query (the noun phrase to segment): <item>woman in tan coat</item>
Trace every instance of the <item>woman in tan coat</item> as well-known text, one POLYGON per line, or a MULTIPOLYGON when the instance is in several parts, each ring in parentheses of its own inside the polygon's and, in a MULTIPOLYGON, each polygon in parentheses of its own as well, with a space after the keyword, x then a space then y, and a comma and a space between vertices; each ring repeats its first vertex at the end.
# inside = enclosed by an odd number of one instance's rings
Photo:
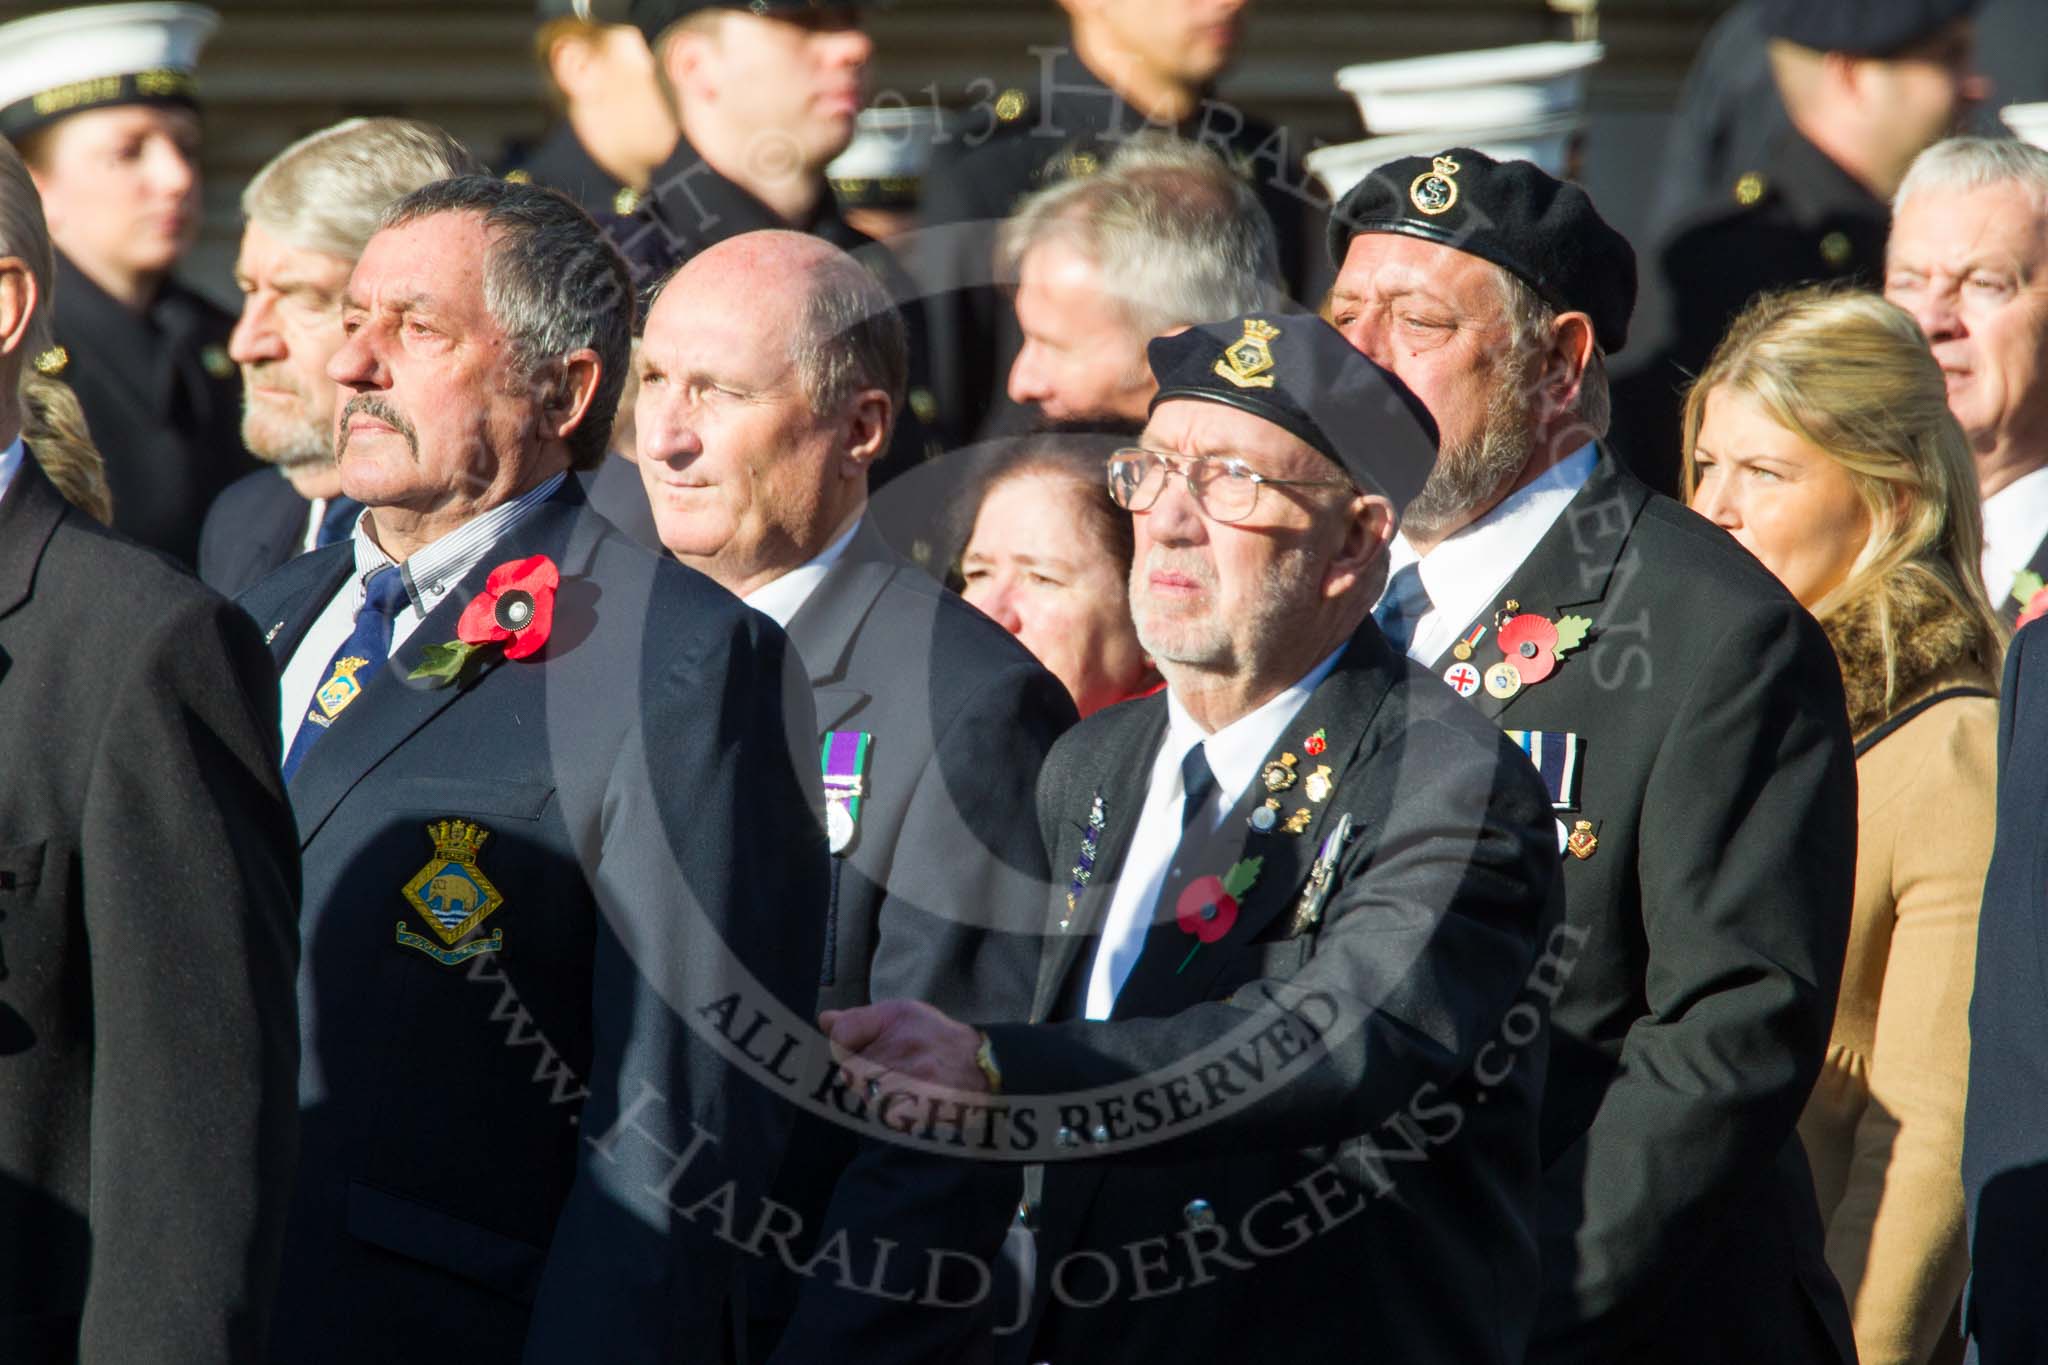
POLYGON ((1952 1318, 1968 1270, 1960 1162, 1977 911, 1994 832, 1996 684, 2005 636, 1976 575, 1981 539, 1976 480, 1964 438, 1947 407, 1944 378, 1911 317, 1875 296, 1811 290, 1763 298, 1738 318, 1694 386, 1684 410, 1685 480, 1691 505, 1746 545, 1821 621, 1841 664, 1858 755, 1859 843, 1851 936, 1825 1065, 1799 1124, 1827 1230, 1826 1255, 1850 1302, 1861 1365, 1911 1365, 1961 1358, 1952 1318))

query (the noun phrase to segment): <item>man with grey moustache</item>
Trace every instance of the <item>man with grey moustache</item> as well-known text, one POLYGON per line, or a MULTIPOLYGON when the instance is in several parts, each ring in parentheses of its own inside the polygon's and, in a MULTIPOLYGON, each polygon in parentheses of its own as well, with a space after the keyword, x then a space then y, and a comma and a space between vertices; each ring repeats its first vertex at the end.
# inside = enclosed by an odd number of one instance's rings
POLYGON ((244 305, 227 347, 243 376, 242 442, 271 468, 247 474, 219 494, 208 511, 200 539, 198 569, 201 579, 224 594, 236 596, 297 555, 348 537, 362 504, 342 493, 333 448, 335 389, 324 368, 342 342, 341 291, 385 207, 421 185, 484 169, 462 144, 432 124, 389 118, 343 120, 297 141, 260 169, 241 195, 246 222, 234 272, 244 305))

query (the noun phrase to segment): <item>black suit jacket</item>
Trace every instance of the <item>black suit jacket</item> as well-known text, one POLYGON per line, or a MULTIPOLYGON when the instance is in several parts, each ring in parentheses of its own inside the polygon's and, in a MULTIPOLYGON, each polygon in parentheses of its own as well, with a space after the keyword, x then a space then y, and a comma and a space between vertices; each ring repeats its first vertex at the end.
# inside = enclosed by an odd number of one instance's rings
MULTIPOLYGON (((639 549, 586 509, 573 479, 502 538, 404 643, 307 756, 290 783, 307 872, 301 973, 304 1141, 272 1356, 279 1362, 585 1360, 597 1341, 619 1359, 692 1358, 718 1341, 735 1268, 708 1220, 679 1214, 727 1183, 739 1217, 752 1219, 786 1141, 792 1110, 760 1070, 717 1042, 763 1010, 762 1041, 809 1024, 827 891, 808 696, 779 631, 700 575, 639 549), (510 661, 493 649, 461 684, 431 689, 405 681, 427 645, 454 639, 457 617, 496 564, 538 553, 552 557, 563 574, 550 641, 535 657, 510 661), (445 949, 411 895, 452 857, 431 829, 457 819, 488 831, 471 860, 503 902, 445 949)), ((354 562, 347 541, 296 559, 245 597, 282 667, 354 562)))
POLYGON ((2043 923, 2044 853, 2042 811, 2048 807, 2048 732, 2044 732, 2042 702, 2048 688, 2048 638, 2038 622, 2016 634, 2007 658, 2001 693, 1997 835, 1981 908, 1975 985, 1970 1005, 1971 1047, 1962 1172, 1969 1213, 1972 1276, 1965 1297, 1964 1326, 1980 1365, 2034 1365, 2048 1356, 2048 1304, 2040 1293, 2048 1263, 2048 1081, 2048 926, 2043 923))
POLYGON ((1396 655, 1367 621, 1268 756, 1295 758, 1300 779, 1280 793, 1283 817, 1307 811, 1305 830, 1257 832, 1246 823, 1268 794, 1255 780, 1212 839, 1183 842, 1150 933, 1107 1022, 1077 1019, 1088 973, 1168 720, 1162 695, 1091 715, 1057 744, 1040 780, 1040 824, 1057 869, 1078 868, 1094 801, 1104 811, 1091 874, 1066 906, 1075 872, 1056 888, 1033 1016, 1058 1022, 988 1028, 1008 1096, 1045 1097, 1060 1116, 1054 1155, 1047 1167, 1037 1217, 1040 1326, 1031 1360, 1208 1360, 1251 1345, 1272 1361, 1519 1362, 1535 1307, 1542 1001, 1523 988, 1559 915, 1554 834, 1540 787, 1521 755, 1431 678, 1396 655), (1246 857, 1265 859, 1227 934, 1201 947, 1176 921, 1177 886, 1246 857), (1356 832, 1337 860, 1319 922, 1305 925, 1300 907, 1320 846, 1348 812, 1356 832), (1335 788, 1318 801, 1320 765, 1335 788))
MULTIPOLYGON (((1856 782, 1839 670, 1820 628, 1764 569, 1717 528, 1639 483, 1603 452, 1590 479, 1503 589, 1526 612, 1591 619, 1585 645, 1506 702, 1481 689, 1468 704, 1506 728, 1578 735, 1577 781, 1557 813, 1566 826, 1587 820, 1597 841, 1589 856, 1562 859, 1574 967, 1554 1008, 1555 1039, 1545 1111, 1544 1305, 1532 1361, 1793 1362, 1855 1358, 1843 1299, 1826 1266, 1811 1179, 1794 1128, 1825 1053, 1846 942, 1854 875, 1856 782)), ((1502 660, 1491 603, 1469 626, 1488 626, 1470 663, 1480 669, 1502 660)), ((1458 662, 1448 652, 1433 665, 1439 676, 1458 662)))
MULTIPOLYGON (((790 621, 789 634, 809 673, 819 729, 868 731, 873 740, 855 841, 835 859, 821 1008, 845 1008, 884 998, 925 999, 959 1018, 1022 1020, 1031 1008, 1047 875, 1033 806, 1038 767, 1076 715, 1065 688, 1004 630, 893 552, 865 518, 842 556, 790 621)), ((866 1257, 882 1236, 896 1243, 899 1273, 921 1278, 920 1253, 933 1246, 992 1258, 1018 1191, 1014 1167, 974 1168, 876 1143, 858 1150, 852 1130, 807 1116, 776 1190, 776 1198, 803 1213, 808 1231, 801 1248, 845 1228, 866 1257)), ((802 1312, 781 1346, 781 1359, 956 1360, 989 1326, 987 1314, 909 1305, 845 1288, 824 1274, 804 1280, 802 1312)), ((781 1314, 799 1286, 780 1260, 769 1258, 755 1304, 781 1314)), ((752 1347, 758 1355, 774 1342, 775 1325, 762 1323, 752 1347)))
POLYGON ((218 592, 234 597, 248 590, 299 553, 307 529, 309 503, 277 469, 267 467, 244 476, 223 490, 206 513, 198 547, 198 572, 201 579, 218 592))
POLYGON ((171 565, 69 507, 30 454, 0 505, 0 943, 0 1321, 0 1358, 17 1365, 63 1362, 249 1362, 260 1358, 277 1269, 295 1141, 296 1032, 290 982, 297 955, 298 852, 279 777, 275 685, 258 633, 242 613, 171 565))

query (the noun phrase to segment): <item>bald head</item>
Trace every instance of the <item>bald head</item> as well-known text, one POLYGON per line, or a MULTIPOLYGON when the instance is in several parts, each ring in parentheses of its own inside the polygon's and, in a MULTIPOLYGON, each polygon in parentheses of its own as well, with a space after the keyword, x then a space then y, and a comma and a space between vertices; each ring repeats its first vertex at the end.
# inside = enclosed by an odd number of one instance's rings
POLYGON ((639 462, 662 541, 674 555, 743 596, 816 556, 858 517, 865 505, 867 470, 885 448, 906 380, 906 344, 902 319, 870 272, 838 248, 805 234, 769 230, 732 238, 696 256, 662 285, 649 309, 638 364, 640 387, 635 406, 639 462))

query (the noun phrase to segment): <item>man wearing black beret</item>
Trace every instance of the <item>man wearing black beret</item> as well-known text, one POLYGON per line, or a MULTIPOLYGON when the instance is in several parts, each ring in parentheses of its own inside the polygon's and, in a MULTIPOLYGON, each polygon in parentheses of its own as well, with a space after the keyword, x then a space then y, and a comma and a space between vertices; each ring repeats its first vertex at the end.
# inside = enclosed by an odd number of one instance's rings
POLYGON ((1370 618, 1399 511, 1430 476, 1436 426, 1402 385, 1309 315, 1261 312, 1152 341, 1148 353, 1160 389, 1139 445, 1112 457, 1110 487, 1135 521, 1131 598, 1137 633, 1169 683, 1164 693, 1097 712, 1056 743, 1038 780, 1038 820, 1055 869, 1031 1024, 966 1025, 913 1001, 828 1013, 820 1021, 884 1095, 962 1092, 1006 1111, 1015 1153, 1048 1163, 1019 1214, 1038 1236, 1030 1361, 1213 1360, 1256 1344, 1261 1361, 1518 1362, 1535 1313, 1542 996, 1529 994, 1557 928, 1557 860, 1547 800, 1526 761, 1492 726, 1386 643, 1370 618))
POLYGON ((1543 1118, 1542 1305, 1530 1362, 1786 1365, 1855 1360, 1844 1301, 1825 1263, 1814 1193, 1793 1126, 1822 1062, 1846 942, 1855 844, 1854 778, 1840 671, 1818 626, 1765 570, 1723 533, 1632 477, 1599 442, 1608 425, 1607 357, 1623 347, 1635 285, 1632 252, 1581 191, 1531 166, 1457 148, 1380 167, 1334 211, 1332 319, 1354 346, 1401 377, 1431 409, 1442 431, 1442 453, 1391 550, 1392 577, 1375 612, 1385 631, 1475 711, 1500 723, 1543 775, 1555 813, 1572 959, 1553 984, 1552 1043, 1543 1118))
POLYGON ((1990 90, 1974 65, 1974 15, 1984 0, 1749 0, 1718 30, 1713 63, 1694 83, 1679 126, 1693 128, 1693 146, 1675 143, 1659 184, 1650 234, 1657 284, 1641 324, 1638 353, 1616 378, 1616 426, 1621 448, 1639 473, 1662 491, 1676 492, 1679 463, 1679 394, 1707 359, 1736 312, 1758 293, 1824 280, 1876 286, 1882 275, 1891 197, 1916 154, 1961 127, 1990 90), (1715 113, 1713 88, 1730 87, 1729 106, 1715 113))

